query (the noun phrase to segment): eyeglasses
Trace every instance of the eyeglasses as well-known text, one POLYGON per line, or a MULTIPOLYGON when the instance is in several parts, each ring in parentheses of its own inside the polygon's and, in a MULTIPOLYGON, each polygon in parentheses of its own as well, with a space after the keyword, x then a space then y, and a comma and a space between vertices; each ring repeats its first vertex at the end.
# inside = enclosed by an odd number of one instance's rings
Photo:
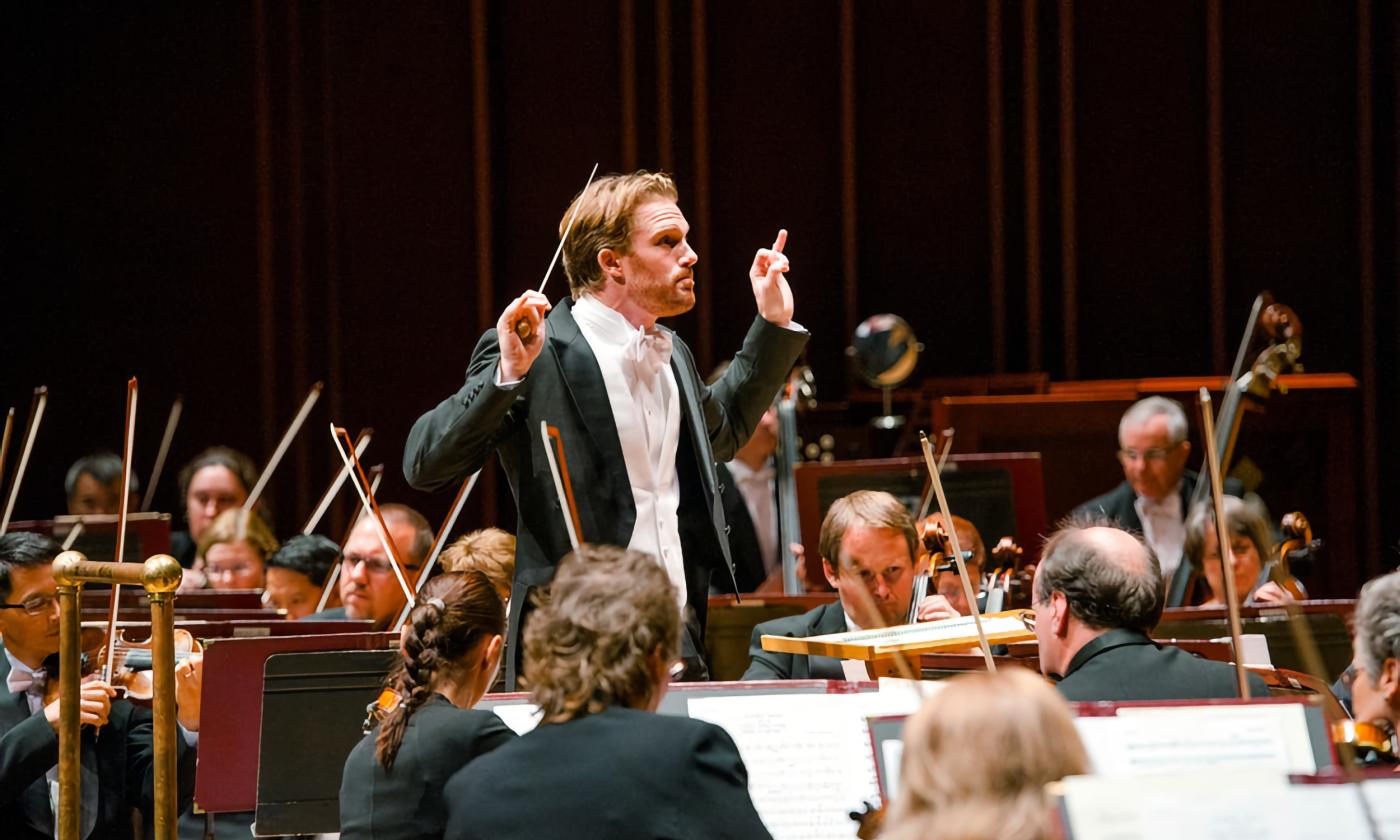
POLYGON ((1035 632, 1036 624, 1036 617, 1033 611, 1027 610, 1022 610, 1018 616, 1024 627, 1031 632, 1035 632))
POLYGON ((0 604, 0 609, 23 609, 28 616, 40 616, 49 613, 58 601, 56 595, 35 595, 18 604, 0 604))
POLYGON ((1118 449, 1118 456, 1121 461, 1132 462, 1139 460, 1157 462, 1164 461, 1173 451, 1179 447, 1181 443, 1177 443, 1165 448, 1151 448, 1141 451, 1129 448, 1118 449))
MULTIPOLYGON (((344 555, 343 563, 347 571, 352 570, 359 564, 363 564, 367 573, 377 575, 387 575, 392 573, 392 565, 389 560, 375 557, 368 557, 356 555, 344 555)), ((418 565, 404 564, 404 570, 409 573, 418 571, 418 565)))

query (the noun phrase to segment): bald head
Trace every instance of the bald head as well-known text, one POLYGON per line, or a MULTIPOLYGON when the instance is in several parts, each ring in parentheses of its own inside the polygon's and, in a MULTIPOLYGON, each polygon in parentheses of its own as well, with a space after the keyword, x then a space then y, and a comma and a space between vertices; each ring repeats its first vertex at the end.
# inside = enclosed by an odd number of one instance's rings
POLYGON ((1158 622, 1163 604, 1162 582, 1159 562, 1149 546, 1131 533, 1094 519, 1066 521, 1047 541, 1036 576, 1035 595, 1037 602, 1044 603, 1056 591, 1064 594, 1072 617, 1087 626, 1096 629, 1128 628, 1147 632, 1158 622))

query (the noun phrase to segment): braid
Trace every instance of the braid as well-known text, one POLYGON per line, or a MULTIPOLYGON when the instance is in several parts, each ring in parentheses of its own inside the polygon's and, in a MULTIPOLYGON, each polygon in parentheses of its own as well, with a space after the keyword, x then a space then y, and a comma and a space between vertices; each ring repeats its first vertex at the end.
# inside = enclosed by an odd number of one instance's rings
POLYGON ((409 614, 410 621, 402 645, 402 659, 389 676, 388 683, 401 698, 398 706, 381 720, 375 742, 376 760, 387 771, 391 771, 413 714, 432 697, 436 680, 444 672, 458 667, 457 663, 486 638, 503 632, 505 617, 502 603, 486 577, 478 572, 444 574, 428 582, 422 591, 423 597, 409 614))

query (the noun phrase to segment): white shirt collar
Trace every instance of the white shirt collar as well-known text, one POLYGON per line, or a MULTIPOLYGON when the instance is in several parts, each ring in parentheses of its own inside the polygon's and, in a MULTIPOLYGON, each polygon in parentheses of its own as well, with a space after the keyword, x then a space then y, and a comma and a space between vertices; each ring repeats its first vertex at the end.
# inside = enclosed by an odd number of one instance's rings
POLYGON ((620 313, 597 300, 593 295, 583 294, 575 302, 572 309, 574 319, 587 327, 592 334, 590 338, 595 337, 613 347, 623 347, 640 328, 634 326, 620 313))
POLYGON ((738 459, 731 460, 727 465, 736 482, 743 482, 751 480, 772 480, 775 475, 775 468, 771 456, 757 469, 750 467, 744 462, 738 459))

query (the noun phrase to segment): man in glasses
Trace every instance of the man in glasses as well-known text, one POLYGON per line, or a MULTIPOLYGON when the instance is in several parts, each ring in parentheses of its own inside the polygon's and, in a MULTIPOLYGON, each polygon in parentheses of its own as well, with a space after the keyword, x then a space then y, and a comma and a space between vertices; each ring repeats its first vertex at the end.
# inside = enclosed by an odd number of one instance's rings
POLYGON ((1195 473, 1185 469, 1190 450, 1187 418, 1180 404, 1164 397, 1154 396, 1138 401, 1128 409, 1120 420, 1118 456, 1125 480, 1111 491, 1088 501, 1075 510, 1075 514, 1095 513, 1105 515, 1123 528, 1141 533, 1160 561, 1163 578, 1169 580, 1181 564, 1186 533, 1185 520, 1196 478, 1195 473))
MULTIPOLYGON (((377 524, 371 514, 361 516, 346 543, 340 571, 339 586, 343 606, 317 614, 313 618, 371 620, 378 625, 387 625, 402 609, 405 603, 403 590, 379 536, 377 524)), ((419 569, 431 550, 434 538, 433 530, 421 513, 403 504, 385 504, 380 507, 388 532, 404 566, 403 570, 408 586, 413 587, 419 569)))
MULTIPOLYGON (((29 533, 0 535, 0 630, 4 645, 0 668, 5 687, 0 696, 0 813, 3 836, 23 840, 48 840, 54 836, 57 782, 59 700, 44 701, 49 681, 56 678, 59 641, 59 613, 51 564, 61 548, 48 537, 29 533)), ((101 681, 85 681, 80 692, 80 719, 83 727, 80 835, 88 840, 129 837, 132 833, 132 809, 140 810, 149 826, 153 817, 151 797, 155 761, 152 712, 115 697, 113 689, 101 681)), ((192 659, 176 666, 176 697, 183 737, 177 738, 178 810, 183 811, 192 799, 195 767, 194 732, 198 729, 200 665, 192 659)))

